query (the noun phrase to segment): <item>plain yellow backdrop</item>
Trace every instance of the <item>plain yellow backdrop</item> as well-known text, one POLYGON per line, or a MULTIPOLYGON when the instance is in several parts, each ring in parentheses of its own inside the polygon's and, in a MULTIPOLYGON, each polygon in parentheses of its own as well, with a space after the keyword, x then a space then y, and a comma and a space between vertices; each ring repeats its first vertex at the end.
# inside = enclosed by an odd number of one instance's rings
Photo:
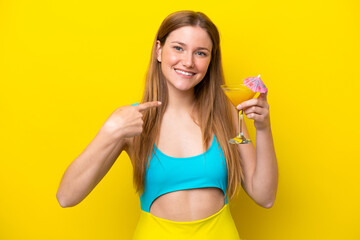
MULTIPOLYGON (((132 170, 128 155, 122 154, 106 176, 82 203, 72 208, 61 209, 56 199, 56 190, 66 168, 83 150, 93 138, 108 116, 118 107, 140 101, 153 38, 162 20, 171 12, 189 9, 206 13, 220 30, 223 62, 226 80, 230 82, 260 74, 269 89, 268 97, 279 168, 279 187, 275 205, 270 209, 259 208, 243 191, 231 204, 231 210, 242 240, 285 239, 360 239, 360 197, 359 104, 360 4, 357 0, 251 1, 146 1, 47 1, 43 0, 25 1, 2 0, 0 4, 0 147, 0 240, 40 239, 130 239, 136 225, 140 209, 140 203, 132 185, 132 170)), ((249 119, 250 136, 255 140, 254 127, 249 119)))

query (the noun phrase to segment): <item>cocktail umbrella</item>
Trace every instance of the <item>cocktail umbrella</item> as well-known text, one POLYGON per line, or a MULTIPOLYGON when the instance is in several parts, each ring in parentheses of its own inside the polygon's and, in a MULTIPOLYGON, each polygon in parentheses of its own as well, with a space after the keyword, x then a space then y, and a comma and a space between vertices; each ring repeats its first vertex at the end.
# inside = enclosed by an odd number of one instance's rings
POLYGON ((250 89, 255 92, 264 93, 268 90, 265 85, 260 78, 260 74, 258 77, 249 77, 243 80, 244 84, 250 89))

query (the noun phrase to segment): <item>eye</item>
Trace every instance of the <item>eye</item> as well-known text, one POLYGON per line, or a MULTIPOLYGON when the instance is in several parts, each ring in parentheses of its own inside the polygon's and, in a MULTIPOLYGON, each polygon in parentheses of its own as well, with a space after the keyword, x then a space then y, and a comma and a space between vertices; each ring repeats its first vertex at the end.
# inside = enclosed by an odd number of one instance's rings
POLYGON ((197 52, 198 55, 202 56, 206 56, 208 55, 204 52, 197 52))
POLYGON ((178 51, 182 51, 183 49, 182 48, 178 46, 174 46, 173 48, 178 51))

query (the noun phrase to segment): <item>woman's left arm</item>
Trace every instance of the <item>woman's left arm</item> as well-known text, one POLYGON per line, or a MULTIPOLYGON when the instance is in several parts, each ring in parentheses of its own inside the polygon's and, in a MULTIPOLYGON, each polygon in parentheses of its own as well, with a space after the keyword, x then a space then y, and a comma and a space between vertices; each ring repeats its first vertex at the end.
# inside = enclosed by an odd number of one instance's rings
MULTIPOLYGON (((272 207, 274 203, 276 195, 278 182, 278 172, 277 161, 275 153, 270 123, 269 108, 267 101, 267 93, 261 93, 258 98, 249 100, 242 103, 237 107, 238 111, 244 109, 244 112, 248 118, 254 120, 254 124, 256 129, 256 151, 252 144, 239 144, 240 154, 243 171, 245 180, 242 183, 243 188, 252 199, 258 204, 263 207, 268 208, 272 207)), ((248 135, 246 127, 244 127, 244 132, 245 136, 248 135)))

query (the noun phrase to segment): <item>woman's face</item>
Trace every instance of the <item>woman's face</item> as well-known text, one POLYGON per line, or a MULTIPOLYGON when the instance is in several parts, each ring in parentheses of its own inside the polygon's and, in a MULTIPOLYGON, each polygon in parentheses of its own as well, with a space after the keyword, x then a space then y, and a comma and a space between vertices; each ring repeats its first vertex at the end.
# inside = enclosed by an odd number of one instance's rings
POLYGON ((161 65, 162 72, 166 79, 168 84, 168 87, 183 91, 191 90, 205 77, 211 58, 212 42, 207 32, 200 27, 186 26, 175 30, 170 33, 162 47, 160 45, 160 41, 157 42, 157 58, 161 65))

